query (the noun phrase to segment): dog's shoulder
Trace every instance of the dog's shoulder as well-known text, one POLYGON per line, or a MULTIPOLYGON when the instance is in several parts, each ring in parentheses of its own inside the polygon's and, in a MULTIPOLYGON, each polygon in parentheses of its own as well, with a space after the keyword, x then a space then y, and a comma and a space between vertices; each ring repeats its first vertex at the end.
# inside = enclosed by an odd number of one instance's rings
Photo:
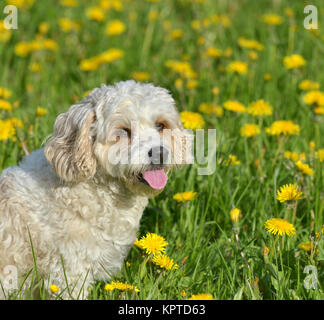
POLYGON ((43 149, 39 149, 26 156, 17 166, 12 166, 5 169, 2 173, 0 177, 0 184, 5 190, 6 188, 18 190, 22 192, 27 191, 34 192, 39 189, 47 190, 49 186, 57 183, 58 179, 51 169, 50 165, 44 155, 43 149))

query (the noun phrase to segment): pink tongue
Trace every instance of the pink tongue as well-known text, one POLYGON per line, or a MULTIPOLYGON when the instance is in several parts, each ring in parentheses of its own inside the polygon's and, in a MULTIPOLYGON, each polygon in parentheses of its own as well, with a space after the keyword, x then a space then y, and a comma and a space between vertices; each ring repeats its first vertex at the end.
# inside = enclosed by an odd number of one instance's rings
POLYGON ((150 170, 143 173, 143 177, 147 182, 153 189, 157 189, 159 190, 164 188, 167 182, 168 178, 167 174, 165 173, 163 169, 158 169, 160 170, 150 170))

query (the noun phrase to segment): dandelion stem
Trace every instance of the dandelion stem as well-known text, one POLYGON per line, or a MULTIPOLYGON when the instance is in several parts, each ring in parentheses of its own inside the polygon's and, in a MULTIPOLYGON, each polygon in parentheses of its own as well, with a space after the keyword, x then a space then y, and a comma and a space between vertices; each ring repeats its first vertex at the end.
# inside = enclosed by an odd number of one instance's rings
POLYGON ((293 211, 292 219, 292 223, 294 223, 296 218, 297 208, 298 204, 298 200, 296 200, 294 204, 293 211))
POLYGON ((249 265, 246 259, 245 258, 244 252, 242 250, 240 243, 238 232, 233 231, 235 232, 235 238, 238 248, 240 252, 240 254, 245 264, 247 265, 248 269, 250 269, 249 265))
POLYGON ((282 137, 280 137, 279 140, 279 144, 273 161, 273 166, 275 166, 276 165, 277 159, 281 151, 285 141, 287 140, 282 137))

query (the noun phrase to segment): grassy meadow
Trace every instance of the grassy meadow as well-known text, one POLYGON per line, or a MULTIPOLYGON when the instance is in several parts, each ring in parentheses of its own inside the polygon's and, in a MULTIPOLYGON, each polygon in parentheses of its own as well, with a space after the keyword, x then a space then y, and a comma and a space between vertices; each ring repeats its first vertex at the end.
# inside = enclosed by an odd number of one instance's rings
MULTIPOLYGON (((324 28, 324 6, 322 1, 246 0, 92 0, 6 0, 0 2, 0 170, 18 163, 27 153, 39 148, 47 135, 51 133, 55 118, 101 83, 112 84, 117 81, 132 79, 150 82, 170 90, 177 103, 184 125, 189 128, 215 128, 217 132, 217 165, 214 173, 206 176, 197 175, 197 163, 173 172, 164 191, 150 202, 143 215, 138 240, 150 232, 161 236, 168 242, 165 253, 171 259, 164 267, 152 263, 153 257, 136 245, 132 248, 123 268, 112 280, 133 286, 111 289, 111 282, 94 284, 90 299, 186 299, 190 298, 237 299, 324 299, 324 218, 324 28), (317 31, 304 29, 304 8, 308 3, 317 6, 319 23, 317 31), (18 29, 6 30, 2 22, 7 16, 3 11, 6 4, 15 4, 18 8, 18 29), (312 272, 303 273, 306 266, 313 266, 317 272, 312 288, 304 284, 312 272)), ((50 294, 58 300, 63 288, 55 288, 50 294)))

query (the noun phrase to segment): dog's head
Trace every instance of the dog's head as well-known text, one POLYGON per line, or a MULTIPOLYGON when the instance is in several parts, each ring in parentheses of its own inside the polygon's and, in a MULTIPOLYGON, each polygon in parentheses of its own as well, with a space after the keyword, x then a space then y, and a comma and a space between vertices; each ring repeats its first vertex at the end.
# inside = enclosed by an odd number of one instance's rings
POLYGON ((132 191, 141 195, 153 196, 160 192, 166 184, 168 178, 167 174, 171 168, 187 162, 191 155, 191 137, 182 127, 174 100, 167 90, 148 84, 137 83, 132 80, 118 83, 113 86, 105 86, 92 90, 87 97, 78 104, 72 105, 68 111, 58 116, 55 122, 53 134, 44 151, 46 157, 59 177, 67 182, 75 182, 90 179, 99 175, 107 175, 118 179, 132 191))

